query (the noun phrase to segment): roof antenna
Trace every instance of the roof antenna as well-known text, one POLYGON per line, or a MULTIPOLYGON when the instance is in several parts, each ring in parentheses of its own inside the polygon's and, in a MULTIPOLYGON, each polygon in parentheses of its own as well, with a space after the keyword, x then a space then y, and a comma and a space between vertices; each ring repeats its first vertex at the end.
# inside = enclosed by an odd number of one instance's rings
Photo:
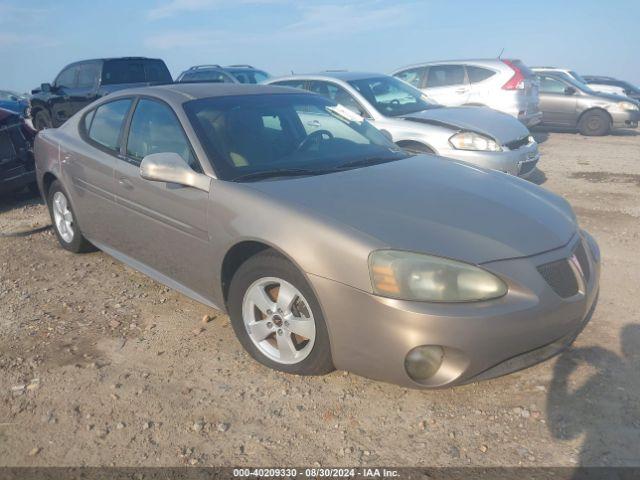
POLYGON ((294 75, 294 71, 292 69, 291 71, 291 75, 294 75))
POLYGON ((501 59, 502 55, 504 52, 505 48, 503 47, 498 56, 498 59, 501 59))

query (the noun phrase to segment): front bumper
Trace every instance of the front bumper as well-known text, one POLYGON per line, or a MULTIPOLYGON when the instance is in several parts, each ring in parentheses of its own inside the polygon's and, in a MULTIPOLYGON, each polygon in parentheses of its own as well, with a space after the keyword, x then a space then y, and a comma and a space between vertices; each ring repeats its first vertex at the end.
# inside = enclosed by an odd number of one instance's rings
POLYGON ((440 151, 437 153, 443 156, 460 160, 485 168, 501 171, 516 176, 520 176, 525 178, 533 172, 540 158, 537 142, 533 142, 515 150, 510 150, 506 149, 500 152, 476 151, 449 149, 445 151, 440 151))
POLYGON ((588 321, 596 303, 599 284, 600 266, 589 248, 590 275, 582 290, 572 297, 563 299, 554 292, 537 270, 536 266, 571 257, 582 236, 576 235, 564 247, 532 257, 491 262, 483 266, 509 283, 509 294, 493 301, 462 304, 443 304, 394 300, 377 296, 325 278, 311 275, 310 280, 321 302, 330 335, 334 366, 363 376, 415 388, 448 387, 505 374, 535 364, 560 352, 570 344, 588 321), (444 360, 439 370, 427 381, 419 383, 410 378, 404 367, 405 357, 414 348, 423 345, 439 345, 445 349, 444 360))
POLYGON ((640 111, 632 111, 610 112, 612 119, 612 128, 637 128, 640 121, 640 111))

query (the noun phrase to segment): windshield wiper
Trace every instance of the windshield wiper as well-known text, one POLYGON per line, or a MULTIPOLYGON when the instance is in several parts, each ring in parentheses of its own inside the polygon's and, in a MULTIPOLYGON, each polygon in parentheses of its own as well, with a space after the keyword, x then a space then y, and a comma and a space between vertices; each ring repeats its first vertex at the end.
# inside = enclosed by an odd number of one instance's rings
POLYGON ((342 163, 331 169, 333 171, 346 170, 348 169, 379 164, 386 163, 401 159, 406 157, 367 157, 349 161, 342 163))
POLYGON ((233 181, 237 182, 257 180, 278 177, 296 176, 315 175, 321 172, 317 170, 303 169, 274 169, 272 170, 253 172, 241 175, 233 179, 233 181))

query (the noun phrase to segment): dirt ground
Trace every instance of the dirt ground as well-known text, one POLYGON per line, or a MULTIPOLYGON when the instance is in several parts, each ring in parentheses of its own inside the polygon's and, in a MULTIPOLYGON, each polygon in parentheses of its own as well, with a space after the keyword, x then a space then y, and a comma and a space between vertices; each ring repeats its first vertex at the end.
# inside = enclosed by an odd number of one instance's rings
MULTIPOLYGON (((84 465, 151 466, 199 465, 314 466, 523 465, 640 465, 640 139, 640 131, 621 131, 609 137, 589 138, 569 133, 536 133, 543 155, 535 182, 566 197, 575 207, 580 223, 599 240, 603 258, 600 303, 590 324, 567 353, 533 368, 491 381, 438 391, 408 390, 338 371, 324 377, 296 377, 274 372, 252 361, 235 339, 227 317, 170 290, 99 252, 77 256, 60 249, 51 230, 15 237, 0 236, 0 466, 84 465), (203 323, 205 314, 216 318, 203 323)), ((37 198, 0 199, 0 232, 5 234, 48 225, 47 212, 37 198)))

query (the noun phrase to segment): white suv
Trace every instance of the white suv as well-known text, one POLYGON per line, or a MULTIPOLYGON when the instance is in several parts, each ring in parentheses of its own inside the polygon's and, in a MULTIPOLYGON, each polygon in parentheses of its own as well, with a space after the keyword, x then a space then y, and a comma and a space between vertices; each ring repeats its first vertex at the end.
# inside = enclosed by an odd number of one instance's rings
POLYGON ((534 73, 519 60, 490 59, 488 60, 467 60, 432 62, 408 66, 395 71, 393 75, 421 90, 432 100, 445 106, 486 106, 514 116, 527 126, 533 126, 541 121, 542 115, 539 109, 538 83, 534 73))

